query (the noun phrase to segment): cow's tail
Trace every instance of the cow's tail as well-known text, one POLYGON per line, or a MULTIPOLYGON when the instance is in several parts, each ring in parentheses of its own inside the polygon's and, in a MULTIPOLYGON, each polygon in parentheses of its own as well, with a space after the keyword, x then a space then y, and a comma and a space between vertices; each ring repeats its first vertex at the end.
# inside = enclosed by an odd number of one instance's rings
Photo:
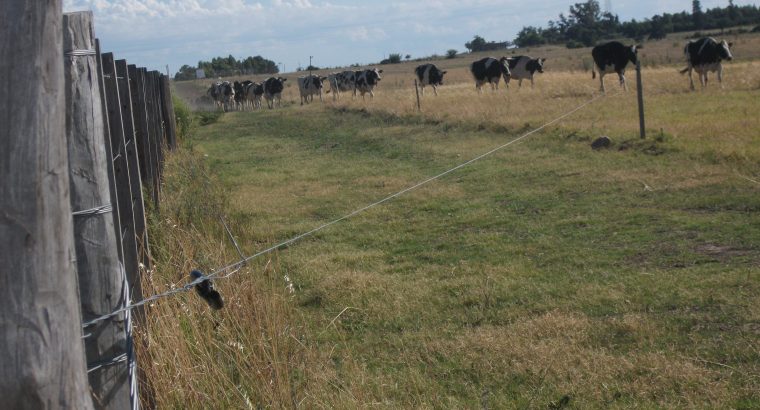
POLYGON ((682 70, 679 70, 679 73, 683 75, 684 74, 688 72, 689 71, 689 67, 686 68, 682 70))
POLYGON ((592 79, 595 79, 596 77, 596 71, 593 67, 592 69, 592 79))

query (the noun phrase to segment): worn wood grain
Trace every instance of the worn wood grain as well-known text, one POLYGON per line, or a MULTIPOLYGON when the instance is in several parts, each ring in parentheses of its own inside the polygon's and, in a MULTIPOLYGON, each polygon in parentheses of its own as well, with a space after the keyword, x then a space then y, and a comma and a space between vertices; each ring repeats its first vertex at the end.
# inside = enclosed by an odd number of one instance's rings
MULTIPOLYGON (((66 98, 66 131, 69 155, 69 174, 71 186, 71 205, 74 210, 85 210, 111 203, 111 183, 108 171, 109 154, 106 143, 106 127, 103 116, 97 56, 73 57, 65 66, 66 98)), ((74 238, 77 254, 77 268, 83 320, 87 321, 121 307, 126 301, 123 295, 124 274, 119 256, 117 237, 113 216, 109 214, 74 217, 74 238)), ((94 403, 97 408, 126 409, 130 407, 129 382, 129 370, 125 363, 101 368, 88 374, 94 403)), ((87 361, 92 366, 127 352, 126 330, 124 320, 104 321, 86 330, 90 336, 84 340, 87 361)), ((79 12, 64 14, 64 50, 90 50, 95 48, 92 12, 79 12)))
POLYGON ((105 88, 106 106, 108 113, 114 173, 115 178, 121 231, 117 233, 121 239, 124 255, 123 261, 130 287, 130 294, 139 292, 139 265, 137 241, 135 231, 133 204, 133 196, 131 190, 131 186, 123 119, 114 57, 112 53, 103 53, 101 57, 105 88))
MULTIPOLYGON (((134 119, 132 108, 131 94, 127 60, 117 60, 115 62, 120 103, 125 142, 125 150, 130 179, 130 184, 132 199, 133 218, 138 256, 138 274, 141 276, 149 265, 149 247, 143 196, 141 180, 134 119)), ((134 284, 132 296, 134 300, 142 300, 142 292, 139 277, 134 284)))
POLYGON ((0 1, 0 150, 0 300, 0 387, 1 407, 11 409, 54 409, 58 408, 89 409, 93 407, 87 379, 78 294, 69 185, 68 159, 65 130, 64 73, 61 2, 57 0, 42 1, 0 1))

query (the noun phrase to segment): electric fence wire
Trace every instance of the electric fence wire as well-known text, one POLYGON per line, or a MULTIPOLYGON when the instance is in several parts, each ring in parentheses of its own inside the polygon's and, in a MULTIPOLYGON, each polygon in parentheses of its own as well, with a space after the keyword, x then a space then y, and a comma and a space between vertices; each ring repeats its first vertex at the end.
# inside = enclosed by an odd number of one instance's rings
POLYGON ((599 93, 581 104, 546 123, 511 140, 501 145, 456 166, 424 180, 386 197, 331 221, 246 257, 242 258, 238 261, 212 271, 209 275, 200 277, 180 287, 172 289, 163 293, 153 295, 138 302, 126 306, 83 323, 83 328, 87 328, 112 317, 158 300, 191 290, 198 284, 206 280, 216 278, 227 278, 236 273, 251 260, 285 247, 302 239, 368 210, 427 184, 491 155, 507 147, 525 139, 561 121, 607 95, 603 93, 599 93), (229 271, 226 275, 219 275, 229 271))

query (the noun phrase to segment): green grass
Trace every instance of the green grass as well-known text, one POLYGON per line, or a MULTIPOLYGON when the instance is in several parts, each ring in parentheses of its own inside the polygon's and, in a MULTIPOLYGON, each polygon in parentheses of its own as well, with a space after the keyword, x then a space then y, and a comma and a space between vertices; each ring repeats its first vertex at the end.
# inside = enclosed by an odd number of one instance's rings
MULTIPOLYGON (((273 280, 293 310, 290 326, 302 326, 298 338, 311 355, 290 373, 292 404, 255 396, 253 401, 277 407, 321 407, 548 408, 568 396, 571 408, 730 408, 760 408, 760 269, 760 198, 758 186, 737 176, 728 159, 714 160, 716 149, 665 135, 642 142, 633 140, 598 153, 589 149, 594 130, 553 128, 419 189, 302 240, 271 258, 254 262, 251 275, 274 269, 273 280), (287 295, 285 275, 293 282, 294 295, 287 295)), ((198 129, 189 143, 201 154, 228 195, 231 225, 248 254, 316 227, 471 158, 519 135, 505 128, 480 130, 467 124, 311 107, 305 109, 226 114, 198 129)), ((223 294, 236 294, 243 277, 217 283, 223 294)), ((742 158, 742 173, 758 176, 757 157, 742 158)), ((236 331, 254 338, 257 330, 241 328, 236 331)), ((213 397, 217 394, 210 385, 203 393, 213 397)), ((232 317, 238 313, 230 308, 220 314, 232 317)))

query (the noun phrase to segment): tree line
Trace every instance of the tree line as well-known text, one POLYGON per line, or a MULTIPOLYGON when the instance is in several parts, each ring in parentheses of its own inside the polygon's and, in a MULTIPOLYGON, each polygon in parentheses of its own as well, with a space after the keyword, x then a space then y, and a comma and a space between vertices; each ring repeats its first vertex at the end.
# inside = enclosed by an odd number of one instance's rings
POLYGON ((242 75, 267 74, 277 74, 279 71, 277 64, 273 61, 266 59, 261 56, 248 57, 244 59, 238 60, 231 55, 227 57, 216 57, 211 59, 211 61, 199 61, 197 66, 183 65, 175 75, 174 79, 178 81, 196 79, 196 70, 200 69, 204 71, 205 77, 212 78, 221 76, 242 75))
POLYGON ((621 23, 618 16, 602 11, 598 1, 590 0, 570 6, 568 15, 561 13, 557 20, 548 21, 548 27, 527 26, 522 28, 513 43, 519 47, 537 46, 544 44, 564 44, 569 48, 594 46, 600 40, 622 37, 632 38, 641 41, 645 39, 663 39, 669 33, 716 29, 745 25, 757 25, 760 21, 760 8, 754 5, 738 6, 731 0, 727 1, 729 6, 703 10, 699 0, 692 0, 691 12, 665 13, 640 21, 634 19, 621 23))

